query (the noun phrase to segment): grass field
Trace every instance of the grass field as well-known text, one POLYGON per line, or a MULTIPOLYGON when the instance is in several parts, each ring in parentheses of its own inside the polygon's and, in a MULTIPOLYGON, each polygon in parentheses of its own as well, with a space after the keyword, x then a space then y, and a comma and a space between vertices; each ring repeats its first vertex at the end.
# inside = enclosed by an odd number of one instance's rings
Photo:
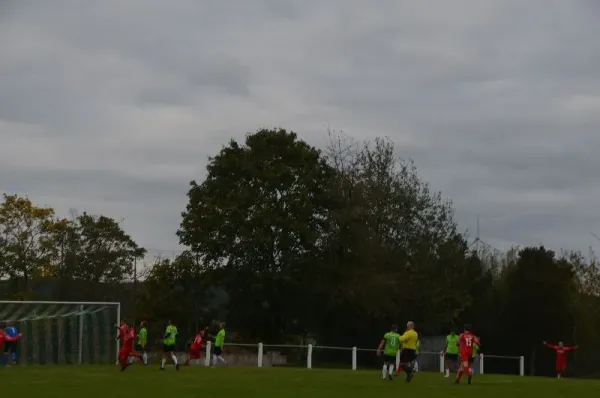
POLYGON ((563 380, 491 375, 475 376, 471 386, 466 384, 454 385, 451 380, 436 373, 417 373, 411 384, 406 384, 402 377, 390 382, 381 380, 379 373, 374 371, 320 370, 273 368, 225 368, 183 367, 178 373, 171 367, 162 373, 154 367, 135 365, 122 374, 116 366, 26 367, 0 368, 0 382, 5 393, 22 398, 104 398, 108 397, 187 398, 207 396, 216 396, 228 398, 277 397, 327 398, 372 397, 381 398, 405 396, 409 393, 411 398, 460 397, 497 398, 542 397, 546 398, 574 396, 581 397, 600 396, 600 381, 580 380, 563 380))

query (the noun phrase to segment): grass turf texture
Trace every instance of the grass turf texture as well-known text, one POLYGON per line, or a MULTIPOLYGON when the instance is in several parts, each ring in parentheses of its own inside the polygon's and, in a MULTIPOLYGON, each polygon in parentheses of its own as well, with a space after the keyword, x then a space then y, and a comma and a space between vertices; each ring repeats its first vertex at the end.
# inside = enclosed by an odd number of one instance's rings
POLYGON ((417 373, 411 384, 407 384, 402 376, 392 381, 383 381, 378 371, 363 371, 274 368, 222 368, 184 367, 178 372, 170 365, 164 373, 153 367, 144 367, 135 364, 122 374, 116 366, 26 367, 0 368, 0 382, 5 393, 22 398, 94 398, 142 396, 148 398, 217 396, 230 398, 275 397, 329 398, 370 397, 384 398, 401 396, 408 393, 411 398, 456 397, 500 398, 539 397, 548 398, 574 396, 587 397, 600 396, 600 381, 590 380, 566 380, 491 375, 475 376, 471 387, 465 381, 460 385, 454 385, 453 380, 436 373, 417 373))

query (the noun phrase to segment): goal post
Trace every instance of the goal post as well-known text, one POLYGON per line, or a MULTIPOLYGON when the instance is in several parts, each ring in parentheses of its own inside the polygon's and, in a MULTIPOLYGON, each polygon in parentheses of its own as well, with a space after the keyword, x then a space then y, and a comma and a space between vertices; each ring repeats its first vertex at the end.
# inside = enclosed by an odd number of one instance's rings
POLYGON ((116 332, 113 324, 120 323, 121 307, 119 302, 69 302, 47 301, 0 301, 0 321, 17 328, 23 335, 17 346, 17 360, 20 365, 81 364, 115 364, 118 346, 115 340, 116 332))

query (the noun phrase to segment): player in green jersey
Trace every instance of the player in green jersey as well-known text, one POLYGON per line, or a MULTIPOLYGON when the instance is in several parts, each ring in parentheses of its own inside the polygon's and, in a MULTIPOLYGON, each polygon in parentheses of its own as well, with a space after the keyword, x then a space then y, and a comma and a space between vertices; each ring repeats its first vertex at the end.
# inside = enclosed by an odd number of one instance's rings
POLYGON ((382 379, 385 380, 387 376, 388 380, 393 380, 396 363, 397 354, 400 348, 400 336, 398 332, 398 325, 393 325, 390 332, 386 333, 381 341, 377 350, 377 355, 381 356, 383 349, 383 358, 382 379))
POLYGON ((167 356, 169 353, 177 370, 179 370, 179 364, 177 358, 175 354, 176 346, 178 331, 176 327, 170 319, 166 328, 165 334, 163 338, 163 353, 160 370, 165 370, 167 356))
POLYGON ((458 357, 459 349, 458 344, 459 336, 455 330, 451 330, 449 335, 446 336, 446 342, 444 350, 441 352, 444 358, 445 366, 445 377, 450 377, 451 368, 454 368, 454 372, 458 367, 458 357))
POLYGON ((140 329, 137 335, 135 350, 142 355, 142 361, 145 366, 148 362, 147 355, 147 324, 144 320, 140 324, 140 329))
POLYGON ((223 351, 226 333, 225 328, 225 324, 220 322, 219 327, 219 331, 216 336, 214 345, 213 358, 212 366, 215 367, 219 362, 223 362, 225 366, 227 366, 227 362, 222 355, 223 355, 223 351))

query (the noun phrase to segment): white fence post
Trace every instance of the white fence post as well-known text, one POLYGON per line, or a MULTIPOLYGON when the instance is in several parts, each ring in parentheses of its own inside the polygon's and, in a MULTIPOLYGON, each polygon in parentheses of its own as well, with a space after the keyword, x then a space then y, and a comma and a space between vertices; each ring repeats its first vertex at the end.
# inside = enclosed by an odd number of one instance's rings
POLYGON ((259 343, 258 344, 258 361, 257 363, 258 367, 263 367, 263 354, 264 350, 263 343, 261 342, 259 343))
POLYGON ((521 356, 520 359, 520 376, 524 376, 525 374, 525 360, 524 356, 521 356))
POLYGON ((445 356, 443 352, 441 352, 440 355, 440 365, 439 367, 440 373, 444 373, 445 371, 445 356))
POLYGON ((357 370, 357 347, 353 347, 352 350, 352 370, 357 370))
POLYGON ((206 347, 205 361, 205 365, 206 367, 210 367, 211 362, 212 342, 210 341, 208 341, 206 347))
POLYGON ((80 304, 79 309, 79 344, 78 361, 81 366, 83 363, 83 343, 84 321, 84 306, 80 304))
POLYGON ((308 345, 307 358, 307 367, 308 369, 312 369, 312 352, 313 348, 312 344, 310 344, 308 345))
POLYGON ((479 372, 480 374, 484 374, 484 356, 483 354, 479 354, 479 372))

